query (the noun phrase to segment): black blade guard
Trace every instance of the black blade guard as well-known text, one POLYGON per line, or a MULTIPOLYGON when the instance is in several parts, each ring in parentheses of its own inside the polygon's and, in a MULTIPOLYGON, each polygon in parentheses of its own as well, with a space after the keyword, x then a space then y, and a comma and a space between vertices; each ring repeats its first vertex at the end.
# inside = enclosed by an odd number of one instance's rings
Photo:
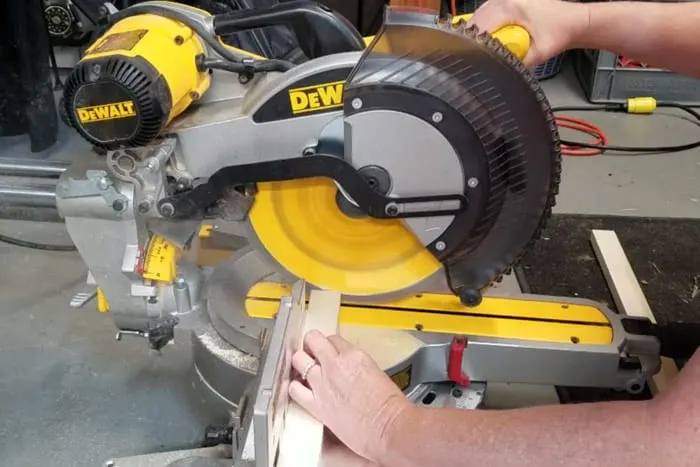
MULTIPOLYGON (((554 205, 560 179, 561 156, 558 132, 549 104, 536 79, 524 65, 496 40, 465 25, 441 25, 432 14, 389 12, 385 25, 363 56, 345 85, 345 115, 379 109, 390 109, 410 113, 429 122, 431 113, 437 108, 444 117, 440 122, 432 122, 449 141, 458 155, 464 174, 468 209, 457 215, 449 228, 427 248, 445 265, 451 288, 468 305, 479 304, 482 290, 509 270, 538 237, 554 205), (363 104, 361 109, 355 109, 351 104, 358 96, 363 104)), ((422 148, 420 157, 430 157, 429 148, 422 148)))

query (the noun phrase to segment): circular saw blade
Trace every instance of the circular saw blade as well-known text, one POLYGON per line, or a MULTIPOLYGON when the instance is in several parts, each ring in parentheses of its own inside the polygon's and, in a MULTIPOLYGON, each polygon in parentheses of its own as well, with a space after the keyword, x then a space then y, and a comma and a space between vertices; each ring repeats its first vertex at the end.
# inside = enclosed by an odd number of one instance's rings
POLYGON ((337 188, 331 179, 312 178, 293 181, 258 183, 254 204, 249 214, 249 219, 259 241, 269 254, 287 271, 317 287, 336 290, 344 294, 357 296, 385 294, 408 288, 429 277, 441 268, 441 264, 400 220, 388 220, 350 217, 340 210, 336 201, 337 188))
MULTIPOLYGON (((318 287, 334 289, 351 296, 384 296, 423 287, 434 273, 443 274, 448 288, 470 306, 480 303, 480 293, 517 262, 538 236, 553 207, 560 179, 561 157, 557 128, 548 102, 533 74, 499 42, 465 24, 436 26, 423 18, 410 18, 387 24, 358 63, 344 87, 344 102, 358 102, 344 107, 344 120, 368 118, 367 128, 352 133, 353 137, 367 138, 365 147, 353 140, 351 147, 373 155, 362 163, 383 168, 388 165, 392 150, 377 150, 370 139, 377 136, 376 128, 382 128, 382 137, 412 139, 411 149, 399 151, 403 162, 399 169, 407 168, 419 178, 433 168, 417 169, 410 163, 417 158, 433 158, 424 145, 426 132, 409 130, 387 131, 388 117, 369 120, 388 108, 422 119, 424 123, 439 129, 456 154, 468 204, 436 238, 423 242, 400 220, 353 218, 345 215, 336 202, 337 187, 331 180, 320 179, 260 184, 251 216, 253 227, 265 249, 288 271, 318 287)), ((445 188, 441 182, 426 183, 433 193, 445 188)), ((398 175, 395 167, 388 176, 398 175)))

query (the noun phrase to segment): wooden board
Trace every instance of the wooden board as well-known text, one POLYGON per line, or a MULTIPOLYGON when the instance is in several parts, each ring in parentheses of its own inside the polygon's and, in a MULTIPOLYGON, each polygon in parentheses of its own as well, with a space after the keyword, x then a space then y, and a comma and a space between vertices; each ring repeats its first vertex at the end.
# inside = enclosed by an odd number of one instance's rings
MULTIPOLYGON (((656 320, 640 285, 615 232, 608 230, 593 230, 591 234, 591 240, 597 259, 600 264, 614 300, 618 311, 629 316, 644 317, 656 324, 656 320)), ((651 391, 655 395, 666 389, 678 372, 677 366, 673 360, 663 357, 661 369, 649 383, 651 391)))
MULTIPOLYGON (((320 464, 323 441, 324 426, 294 401, 290 400, 285 419, 285 424, 280 438, 279 453, 276 467, 318 467, 320 464)), ((340 309, 340 293, 331 291, 312 290, 303 327, 303 336, 310 330, 315 329, 326 335, 336 334, 338 327, 338 317, 340 309)), ((303 346, 303 342, 299 341, 299 347, 303 346)))

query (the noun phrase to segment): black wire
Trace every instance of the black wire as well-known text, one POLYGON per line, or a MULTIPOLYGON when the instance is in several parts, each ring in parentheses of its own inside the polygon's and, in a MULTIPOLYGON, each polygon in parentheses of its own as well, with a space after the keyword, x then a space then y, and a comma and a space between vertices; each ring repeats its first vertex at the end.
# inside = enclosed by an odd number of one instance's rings
POLYGON ((58 251, 62 252, 75 251, 78 249, 73 245, 57 245, 38 243, 24 240, 7 236, 0 234, 0 242, 1 242, 16 246, 33 249, 47 251, 58 251))
MULTIPOLYGON (((645 153, 664 153, 684 151, 700 147, 700 140, 694 142, 678 145, 642 147, 636 146, 600 145, 576 141, 562 140, 561 143, 568 146, 573 147, 587 148, 634 153, 640 152, 645 153)), ((621 112, 625 111, 625 107, 622 103, 618 105, 586 106, 567 106, 557 107, 552 109, 553 113, 569 111, 612 111, 621 112)), ((689 106, 673 103, 657 103, 657 108, 673 108, 681 110, 692 116, 700 127, 700 114, 689 106)))
POLYGON ((207 58, 200 56, 197 60, 197 66, 201 69, 216 69, 238 73, 250 73, 278 71, 283 72, 293 68, 294 64, 288 61, 275 59, 265 60, 245 60, 241 62, 232 62, 227 60, 214 58, 207 58))

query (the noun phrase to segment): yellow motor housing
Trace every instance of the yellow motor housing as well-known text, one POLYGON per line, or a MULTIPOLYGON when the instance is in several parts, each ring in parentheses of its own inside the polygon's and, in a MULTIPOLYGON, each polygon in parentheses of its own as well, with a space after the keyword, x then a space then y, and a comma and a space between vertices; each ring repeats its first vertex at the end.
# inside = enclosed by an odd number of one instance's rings
POLYGON ((88 49, 66 82, 63 105, 67 120, 83 137, 96 146, 111 149, 123 146, 137 146, 149 143, 176 117, 204 94, 210 85, 210 74, 197 68, 196 57, 205 52, 203 42, 191 29, 180 22, 156 15, 144 14, 125 18, 115 24, 88 49))

